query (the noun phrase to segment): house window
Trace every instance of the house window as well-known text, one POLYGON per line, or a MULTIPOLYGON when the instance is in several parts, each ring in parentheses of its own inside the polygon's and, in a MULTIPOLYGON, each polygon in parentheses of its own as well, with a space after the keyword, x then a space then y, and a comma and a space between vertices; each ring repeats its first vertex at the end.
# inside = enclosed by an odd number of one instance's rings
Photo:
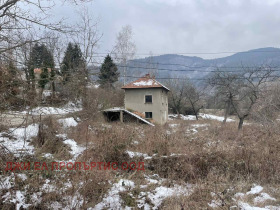
POLYGON ((152 103, 152 95, 145 95, 145 103, 152 103))
POLYGON ((145 118, 148 119, 152 119, 152 112, 145 112, 145 118))

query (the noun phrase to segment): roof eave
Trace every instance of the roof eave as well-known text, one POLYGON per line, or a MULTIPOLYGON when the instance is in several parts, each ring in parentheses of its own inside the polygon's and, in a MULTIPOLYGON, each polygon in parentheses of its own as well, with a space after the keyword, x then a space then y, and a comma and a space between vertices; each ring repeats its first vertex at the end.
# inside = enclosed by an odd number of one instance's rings
POLYGON ((164 89, 168 91, 170 91, 168 88, 164 87, 123 87, 120 89, 125 89, 123 90, 128 89, 147 89, 156 88, 160 88, 164 89))

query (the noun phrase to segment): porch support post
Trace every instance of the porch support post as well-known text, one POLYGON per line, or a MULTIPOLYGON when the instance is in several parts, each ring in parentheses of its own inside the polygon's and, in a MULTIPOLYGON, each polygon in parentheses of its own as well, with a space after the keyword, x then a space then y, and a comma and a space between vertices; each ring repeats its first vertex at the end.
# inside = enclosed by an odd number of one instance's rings
POLYGON ((124 123, 123 122, 123 111, 121 109, 120 114, 120 122, 124 123))

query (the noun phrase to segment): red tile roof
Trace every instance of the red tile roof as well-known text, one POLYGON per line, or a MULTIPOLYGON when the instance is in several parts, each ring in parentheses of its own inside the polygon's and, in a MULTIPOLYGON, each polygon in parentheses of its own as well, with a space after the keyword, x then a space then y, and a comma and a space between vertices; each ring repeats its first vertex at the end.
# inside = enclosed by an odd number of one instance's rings
POLYGON ((144 77, 137 79, 137 80, 130 83, 122 87, 122 89, 128 89, 145 88, 163 88, 169 91, 169 89, 156 80, 148 74, 147 73, 144 77))

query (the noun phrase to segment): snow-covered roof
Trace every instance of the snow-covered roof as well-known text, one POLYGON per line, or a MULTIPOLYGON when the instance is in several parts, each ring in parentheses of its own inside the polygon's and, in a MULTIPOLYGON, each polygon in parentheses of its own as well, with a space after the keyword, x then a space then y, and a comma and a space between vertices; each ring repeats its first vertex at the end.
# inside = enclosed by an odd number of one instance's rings
POLYGON ((138 79, 137 80, 130 83, 122 87, 122 89, 127 89, 144 88, 163 88, 169 91, 169 89, 165 86, 161 84, 161 83, 157 81, 148 74, 138 79))

